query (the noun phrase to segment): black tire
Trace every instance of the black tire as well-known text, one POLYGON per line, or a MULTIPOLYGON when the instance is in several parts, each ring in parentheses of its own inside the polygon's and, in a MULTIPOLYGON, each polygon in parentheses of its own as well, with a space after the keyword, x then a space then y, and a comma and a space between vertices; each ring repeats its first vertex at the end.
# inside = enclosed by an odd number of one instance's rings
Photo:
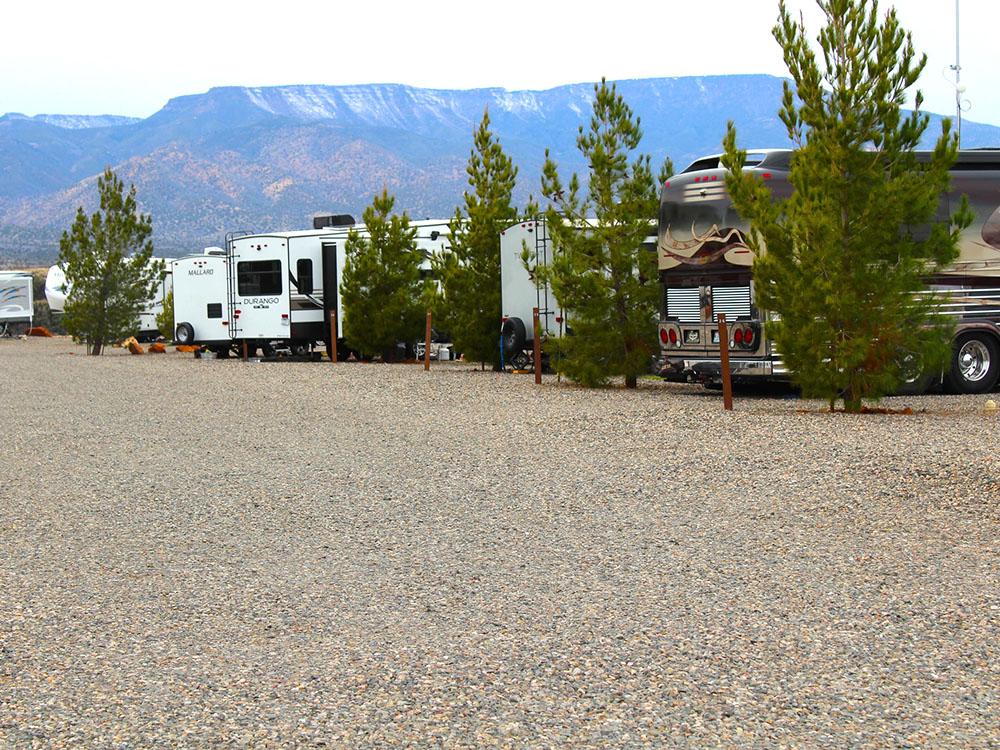
POLYGON ((896 395, 911 396, 922 395, 929 389, 934 380, 934 373, 926 371, 923 366, 921 357, 912 353, 901 357, 899 365, 900 369, 900 382, 896 389, 896 395))
POLYGON ((523 352, 526 344, 526 328, 524 323, 520 318, 514 317, 510 317, 503 321, 501 332, 501 336, 503 355, 505 362, 510 362, 523 352))
POLYGON ((290 345, 290 351, 293 356, 300 357, 307 357, 310 352, 310 348, 308 342, 296 341, 290 345))
POLYGON ((176 326, 175 335, 175 341, 180 344, 185 345, 190 345, 194 343, 195 338, 195 334, 192 324, 183 321, 176 326))
POLYGON ((950 367, 946 376, 946 381, 950 390, 963 394, 981 394, 992 390, 1000 376, 1000 347, 996 338, 985 332, 973 331, 960 335, 955 341, 950 367))

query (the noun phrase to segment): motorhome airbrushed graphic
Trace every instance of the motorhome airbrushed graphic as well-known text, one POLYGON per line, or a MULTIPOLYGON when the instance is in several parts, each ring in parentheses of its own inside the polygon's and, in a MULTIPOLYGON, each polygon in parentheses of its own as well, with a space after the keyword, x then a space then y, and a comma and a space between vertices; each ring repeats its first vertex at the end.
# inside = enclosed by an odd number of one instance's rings
MULTIPOLYGON (((787 378, 788 374, 763 327, 768 312, 757 307, 752 268, 754 256, 745 239, 751 227, 734 209, 728 196, 719 154, 698 159, 664 185, 661 195, 658 236, 658 266, 663 298, 659 331, 662 360, 661 374, 670 379, 717 383, 721 375, 718 315, 724 313, 730 326, 730 369, 735 379, 787 378)), ((956 325, 953 360, 944 380, 951 390, 975 394, 993 389, 1000 378, 1000 150, 961 151, 951 172, 951 190, 942 198, 939 217, 949 216, 965 195, 976 218, 960 237, 958 260, 927 281, 929 288, 946 299, 940 312, 955 317, 956 325)), ((788 197, 792 190, 788 177, 793 152, 789 150, 749 151, 746 169, 764 180, 776 200, 788 197)))

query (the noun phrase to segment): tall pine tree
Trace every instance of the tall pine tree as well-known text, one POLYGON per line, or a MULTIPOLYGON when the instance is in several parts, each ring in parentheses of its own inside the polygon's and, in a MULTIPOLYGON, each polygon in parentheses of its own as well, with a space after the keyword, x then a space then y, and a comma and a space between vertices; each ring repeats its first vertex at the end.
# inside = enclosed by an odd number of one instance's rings
POLYGON ((913 154, 930 120, 919 112, 922 97, 917 93, 916 110, 905 117, 901 110, 907 90, 917 81, 927 59, 916 55, 910 35, 901 28, 893 9, 880 20, 877 2, 861 0, 819 0, 827 21, 818 38, 823 57, 818 61, 802 21, 793 19, 782 1, 774 32, 795 85, 785 84, 780 116, 797 148, 791 164, 792 197, 774 204, 764 183, 742 172, 746 154, 738 149, 732 122, 726 137, 727 186, 737 211, 751 222, 757 251, 754 269, 759 306, 777 315, 766 328, 804 394, 827 399, 832 409, 839 397, 848 411, 860 410, 863 401, 891 393, 903 381, 941 368, 949 354, 950 331, 934 313, 937 299, 915 293, 924 288, 922 277, 957 257, 958 232, 971 218, 964 204, 950 221, 932 224, 949 181, 948 169, 956 158, 957 144, 946 119, 935 148, 926 161, 913 154))
POLYGON ((398 343, 413 343, 422 334, 424 315, 421 302, 425 284, 421 279, 420 268, 423 256, 415 244, 416 230, 410 226, 408 215, 393 215, 395 200, 385 189, 363 213, 366 235, 351 230, 346 245, 346 263, 340 288, 344 313, 344 334, 347 345, 365 356, 382 355, 387 361, 396 357, 398 343))
POLYGON ((498 338, 501 310, 500 232, 518 219, 518 213, 511 203, 518 171, 491 130, 488 109, 473 136, 473 145, 467 167, 469 189, 464 194, 464 206, 457 209, 450 225, 451 252, 434 258, 434 267, 442 285, 445 308, 445 325, 450 331, 455 350, 464 353, 466 359, 499 366, 498 338))
MULTIPOLYGON (((544 214, 555 249, 550 265, 532 268, 542 282, 547 280, 566 315, 572 334, 548 343, 557 370, 583 385, 594 386, 606 383, 611 376, 624 376, 626 387, 635 388, 639 374, 647 372, 656 347, 656 319, 659 295, 656 254, 642 247, 652 231, 658 208, 658 186, 651 169, 649 155, 633 155, 641 140, 640 122, 613 85, 603 80, 596 88, 589 128, 580 127, 576 145, 591 168, 585 192, 576 173, 564 187, 556 164, 547 153, 542 178, 542 192, 551 202, 544 214)), ((673 169, 667 159, 659 176, 665 180, 673 169)))
POLYGON ((152 224, 150 215, 139 214, 134 184, 126 194, 122 181, 108 167, 98 181, 99 209, 89 217, 80 206, 71 229, 62 234, 58 263, 64 268, 69 293, 64 310, 63 323, 67 331, 75 340, 85 342, 91 355, 100 355, 107 344, 119 342, 136 331, 139 311, 152 295, 163 269, 162 261, 152 261, 152 224))

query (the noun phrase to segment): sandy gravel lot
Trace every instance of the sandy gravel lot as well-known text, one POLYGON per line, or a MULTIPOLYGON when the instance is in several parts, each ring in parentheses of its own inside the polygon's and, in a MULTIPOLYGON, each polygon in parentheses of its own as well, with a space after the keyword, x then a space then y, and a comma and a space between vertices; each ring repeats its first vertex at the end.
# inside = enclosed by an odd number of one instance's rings
POLYGON ((928 411, 911 416, 836 416, 817 412, 819 405, 787 398, 744 398, 726 415, 719 396, 696 387, 644 381, 638 392, 581 389, 454 364, 407 366, 199 361, 186 354, 88 357, 65 339, 0 342, 3 424, 0 458, 0 744, 14 748, 279 747, 1000 747, 1000 417, 983 412, 984 398, 948 396, 892 401, 928 411))

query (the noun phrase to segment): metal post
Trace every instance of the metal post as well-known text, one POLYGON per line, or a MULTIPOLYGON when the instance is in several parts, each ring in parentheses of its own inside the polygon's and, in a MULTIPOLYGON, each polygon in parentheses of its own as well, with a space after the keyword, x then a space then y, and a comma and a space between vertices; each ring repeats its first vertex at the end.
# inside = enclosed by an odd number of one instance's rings
POLYGON ((248 361, 248 347, 246 339, 242 339, 242 357, 243 361, 248 361))
POLYGON ((539 307, 533 307, 533 350, 534 372, 535 384, 541 384, 542 380, 541 365, 540 326, 540 322, 539 307))
POLYGON ((425 348, 424 357, 424 367, 425 371, 428 371, 430 367, 430 352, 431 340, 432 318, 432 313, 429 309, 426 314, 425 348))
POLYGON ((720 351, 722 383, 723 387, 724 409, 731 411, 733 408, 732 397, 732 384, 729 360, 728 328, 726 322, 725 314, 719 313, 718 318, 720 351))
POLYGON ((337 363, 337 338, 336 311, 330 311, 329 315, 330 325, 330 350, 328 353, 331 363, 337 363))

